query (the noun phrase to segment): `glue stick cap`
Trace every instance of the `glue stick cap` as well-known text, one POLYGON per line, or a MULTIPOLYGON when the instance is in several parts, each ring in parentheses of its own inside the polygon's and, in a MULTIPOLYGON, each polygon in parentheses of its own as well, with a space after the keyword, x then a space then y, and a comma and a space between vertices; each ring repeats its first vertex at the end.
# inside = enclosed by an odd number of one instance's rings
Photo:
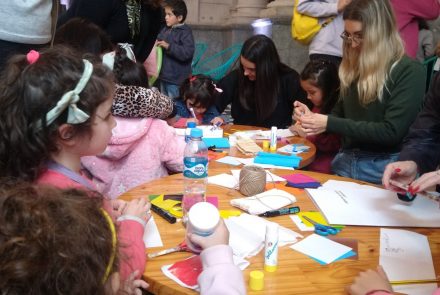
POLYGON ((202 137, 203 135, 203 131, 201 129, 197 128, 192 128, 190 134, 191 137, 202 137))
POLYGON ((263 290, 264 286, 264 273, 261 271, 255 270, 250 272, 249 286, 251 290, 257 291, 259 290, 263 290))

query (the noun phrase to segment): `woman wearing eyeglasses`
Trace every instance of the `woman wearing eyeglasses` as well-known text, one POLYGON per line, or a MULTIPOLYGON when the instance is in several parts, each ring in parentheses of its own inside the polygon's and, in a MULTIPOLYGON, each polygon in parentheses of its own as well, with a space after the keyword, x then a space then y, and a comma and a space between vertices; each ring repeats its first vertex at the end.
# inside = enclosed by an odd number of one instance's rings
POLYGON ((336 174, 373 183, 380 183, 384 169, 387 164, 396 160, 404 137, 420 109, 424 93, 425 73, 422 66, 405 56, 403 44, 396 28, 394 15, 388 0, 355 0, 345 8, 343 16, 345 30, 341 36, 343 40, 343 57, 339 72, 341 84, 340 99, 330 115, 314 114, 304 105, 299 102, 294 103, 295 110, 294 115, 307 135, 313 135, 325 132, 341 134, 343 139, 342 148, 332 162, 332 171, 336 174))

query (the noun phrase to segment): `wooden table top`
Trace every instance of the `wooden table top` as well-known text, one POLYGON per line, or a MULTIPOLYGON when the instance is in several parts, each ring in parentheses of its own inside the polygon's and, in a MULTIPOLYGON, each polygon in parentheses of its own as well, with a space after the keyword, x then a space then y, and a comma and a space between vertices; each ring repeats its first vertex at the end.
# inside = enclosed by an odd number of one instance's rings
MULTIPOLYGON (((380 227, 346 226, 338 235, 338 237, 352 238, 358 240, 358 260, 346 259, 326 265, 321 265, 310 258, 286 246, 279 249, 278 271, 272 273, 265 272, 265 286, 263 291, 252 291, 248 289, 248 294, 344 294, 344 287, 353 282, 354 277, 361 271, 371 268, 376 268, 379 260, 380 227)), ((193 291, 180 286, 162 273, 161 267, 189 257, 191 253, 174 253, 148 260, 144 274, 144 278, 150 284, 149 291, 155 294, 197 294, 193 291)), ((129 199, 139 197, 145 197, 151 194, 175 194, 182 193, 183 187, 183 174, 176 174, 164 178, 158 179, 135 188, 123 195, 123 199, 129 199)), ((159 250, 176 246, 184 240, 185 230, 181 222, 170 224, 158 215, 153 213, 164 244, 164 248, 149 248, 146 252, 155 252, 159 250)), ((429 228, 405 228, 428 236, 433 258, 436 274, 440 275, 440 230, 429 228)), ((237 191, 214 185, 208 185, 207 194, 218 196, 220 209, 233 209, 228 200, 235 198, 244 197, 237 191)), ((313 211, 317 209, 304 190, 289 188, 285 190, 294 194, 297 199, 296 205, 300 206, 301 211, 313 211)), ((278 175, 284 175, 294 173, 302 173, 310 176, 318 180, 322 183, 330 179, 348 180, 337 176, 298 170, 294 171, 274 169, 270 171, 278 175)), ((253 257, 249 258, 250 266, 242 272, 247 286, 249 279, 249 272, 253 270, 263 270, 264 258, 262 252, 253 257)), ((270 219, 305 236, 312 232, 300 232, 289 217, 285 215, 270 219)), ((209 176, 228 172, 234 167, 216 162, 210 162, 209 167, 209 176)))

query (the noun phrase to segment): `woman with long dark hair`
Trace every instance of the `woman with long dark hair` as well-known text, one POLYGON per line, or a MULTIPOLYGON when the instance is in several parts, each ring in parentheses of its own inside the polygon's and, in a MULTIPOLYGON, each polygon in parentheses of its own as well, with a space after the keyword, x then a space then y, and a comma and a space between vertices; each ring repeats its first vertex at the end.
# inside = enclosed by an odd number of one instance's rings
POLYGON ((217 108, 220 112, 224 111, 228 104, 231 104, 231 113, 235 124, 249 125, 267 127, 276 126, 280 128, 285 128, 291 125, 292 121, 293 101, 298 100, 302 101, 306 103, 306 95, 300 85, 298 73, 281 62, 275 45, 271 39, 263 35, 255 35, 245 41, 241 52, 239 69, 232 72, 225 77, 220 81, 219 86, 223 91, 216 103, 217 108))

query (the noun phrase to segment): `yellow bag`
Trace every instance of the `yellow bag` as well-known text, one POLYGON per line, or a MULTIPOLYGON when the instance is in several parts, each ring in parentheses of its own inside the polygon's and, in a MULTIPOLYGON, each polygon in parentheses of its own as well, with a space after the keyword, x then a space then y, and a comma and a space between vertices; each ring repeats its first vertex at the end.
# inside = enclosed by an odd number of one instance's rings
POLYGON ((299 13, 297 10, 299 0, 295 0, 293 10, 293 15, 291 25, 291 31, 293 39, 294 39, 303 44, 308 45, 323 26, 324 27, 332 21, 334 17, 330 17, 325 20, 321 25, 318 18, 299 13))

